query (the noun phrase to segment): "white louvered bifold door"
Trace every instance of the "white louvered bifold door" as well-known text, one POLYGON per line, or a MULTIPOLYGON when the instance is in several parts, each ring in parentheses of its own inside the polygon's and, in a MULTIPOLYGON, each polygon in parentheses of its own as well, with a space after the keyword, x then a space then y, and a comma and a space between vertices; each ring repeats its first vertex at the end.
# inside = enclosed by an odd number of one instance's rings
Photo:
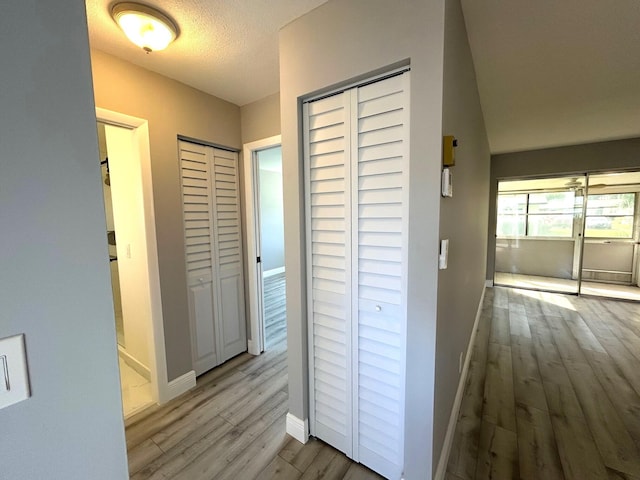
POLYGON ((208 147, 181 141, 179 145, 182 187, 182 192, 188 291, 189 317, 191 336, 193 367, 197 376, 218 365, 218 340, 214 322, 214 290, 214 258, 213 254, 214 236, 211 184, 211 161, 208 147))
POLYGON ((358 87, 336 95, 305 104, 305 152, 307 183, 307 214, 310 340, 311 429, 313 434, 388 478, 400 478, 403 464, 406 313, 407 220, 408 194, 408 124, 409 72, 358 87))
POLYGON ((181 171, 189 311, 189 320, 191 332, 193 366, 197 376, 246 350, 246 328, 244 304, 244 290, 240 224, 240 214, 238 180, 238 154, 180 140, 179 145, 181 171))
POLYGON ((309 281, 308 301, 312 349, 310 389, 313 403, 311 411, 312 434, 326 441, 348 455, 352 456, 351 331, 350 324, 351 286, 347 271, 351 269, 350 204, 350 169, 348 165, 350 143, 349 94, 343 93, 305 105, 305 128, 307 191, 307 220, 309 244, 308 261, 309 281))
POLYGON ((402 472, 403 459, 406 302, 406 232, 408 196, 408 86, 409 72, 357 88, 357 166, 357 188, 357 222, 354 226, 354 246, 357 251, 357 301, 357 352, 357 428, 358 461, 389 478, 399 478, 402 472))
POLYGON ((217 287, 219 330, 221 361, 223 362, 247 350, 244 299, 244 290, 239 194, 238 153, 213 148, 213 192, 215 201, 214 214, 215 257, 217 268, 217 287))

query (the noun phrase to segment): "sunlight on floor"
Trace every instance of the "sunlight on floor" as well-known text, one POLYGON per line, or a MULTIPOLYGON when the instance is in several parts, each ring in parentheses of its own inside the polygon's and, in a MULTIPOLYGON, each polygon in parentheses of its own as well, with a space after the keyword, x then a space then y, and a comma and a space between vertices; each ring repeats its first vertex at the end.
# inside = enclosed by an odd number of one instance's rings
MULTIPOLYGON (((496 285, 511 286, 517 288, 544 290, 566 293, 577 293, 577 281, 566 279, 528 275, 524 275, 501 272, 496 272, 494 282, 496 285)), ((610 284, 597 282, 582 281, 581 294, 612 298, 640 301, 640 290, 637 286, 627 285, 610 284)))

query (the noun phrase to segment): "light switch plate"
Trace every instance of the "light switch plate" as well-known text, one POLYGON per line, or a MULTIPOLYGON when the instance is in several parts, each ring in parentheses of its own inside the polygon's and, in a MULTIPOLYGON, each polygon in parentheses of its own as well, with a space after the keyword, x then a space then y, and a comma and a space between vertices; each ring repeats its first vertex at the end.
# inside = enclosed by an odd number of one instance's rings
POLYGON ((442 270, 447 269, 449 243, 449 239, 442 239, 440 246, 440 253, 438 258, 439 262, 439 269, 442 270))
POLYGON ((24 335, 18 335, 0 339, 0 368, 0 409, 12 405, 28 398, 30 394, 28 374, 26 361, 24 335))

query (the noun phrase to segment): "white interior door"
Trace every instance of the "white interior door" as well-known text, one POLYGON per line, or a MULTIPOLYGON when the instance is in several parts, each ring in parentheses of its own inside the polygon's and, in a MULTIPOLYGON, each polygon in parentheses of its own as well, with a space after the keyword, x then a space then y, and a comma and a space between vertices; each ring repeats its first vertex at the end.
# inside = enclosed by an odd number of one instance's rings
POLYGON ((310 342, 311 429, 313 434, 388 478, 400 478, 403 463, 407 237, 406 232, 406 214, 408 202, 408 103, 409 73, 405 73, 306 104, 304 108, 305 152, 307 191, 308 270, 308 299, 310 342))
POLYGON ((304 105, 307 189, 308 265, 308 304, 310 324, 310 351, 311 433, 348 455, 353 457, 353 415, 352 390, 353 378, 351 351, 352 336, 351 321, 351 239, 350 118, 350 92, 342 93, 304 105))
POLYGON ((219 355, 220 347, 214 321, 215 317, 214 290, 214 259, 212 247, 215 243, 211 183, 212 171, 208 147, 183 141, 179 142, 182 185, 182 192, 186 259, 189 314, 192 350, 192 362, 197 376, 220 364, 219 355))
POLYGON ((219 329, 221 363, 247 350, 244 298, 244 286, 240 221, 240 212, 238 178, 238 153, 212 148, 214 174, 211 180, 214 200, 213 218, 215 263, 217 267, 217 281, 216 281, 218 305, 217 314, 219 329))
POLYGON ((182 141, 180 141, 180 153, 187 274, 189 298, 189 310, 194 370, 198 375, 247 350, 244 299, 244 285, 242 256, 238 178, 238 157, 237 153, 182 141))
POLYGON ((389 478, 399 478, 403 467, 406 314, 407 217, 408 193, 408 102, 409 72, 358 88, 353 94, 357 99, 357 121, 353 126, 357 140, 357 153, 352 160, 354 172, 353 190, 358 194, 353 196, 353 230, 353 259, 352 276, 357 295, 353 303, 354 315, 357 320, 357 333, 354 332, 354 362, 357 357, 354 399, 357 418, 354 428, 359 461, 389 478))

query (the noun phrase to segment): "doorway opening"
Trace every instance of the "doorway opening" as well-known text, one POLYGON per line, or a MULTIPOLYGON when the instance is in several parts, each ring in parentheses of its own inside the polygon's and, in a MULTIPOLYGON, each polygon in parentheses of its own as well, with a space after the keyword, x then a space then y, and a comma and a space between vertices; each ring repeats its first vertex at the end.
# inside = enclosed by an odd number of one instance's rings
POLYGON ((498 285, 574 294, 581 294, 640 301, 638 249, 640 238, 640 213, 639 208, 640 172, 621 172, 617 173, 595 173, 570 176, 509 180, 499 181, 497 207, 496 254, 494 284, 498 285))
POLYGON ((257 355, 266 350, 285 347, 286 341, 286 291, 284 241, 283 188, 281 142, 280 135, 263 140, 246 144, 244 150, 245 193, 247 244, 247 261, 250 305, 249 312, 251 337, 248 343, 250 353, 257 355))
POLYGON ((97 122, 100 158, 106 222, 112 290, 118 348, 118 356, 123 412, 126 418, 148 407, 153 401, 151 390, 151 375, 149 358, 148 331, 140 299, 142 297, 138 282, 140 275, 138 262, 131 262, 132 239, 136 236, 136 227, 134 223, 138 221, 135 205, 130 204, 136 193, 129 188, 127 177, 133 153, 131 148, 130 131, 120 127, 97 122))
POLYGON ((105 209, 105 234, 108 241, 117 338, 124 416, 129 417, 154 403, 161 403, 168 400, 171 393, 167 382, 156 239, 150 176, 150 163, 147 121, 101 109, 96 109, 97 125, 105 209))

